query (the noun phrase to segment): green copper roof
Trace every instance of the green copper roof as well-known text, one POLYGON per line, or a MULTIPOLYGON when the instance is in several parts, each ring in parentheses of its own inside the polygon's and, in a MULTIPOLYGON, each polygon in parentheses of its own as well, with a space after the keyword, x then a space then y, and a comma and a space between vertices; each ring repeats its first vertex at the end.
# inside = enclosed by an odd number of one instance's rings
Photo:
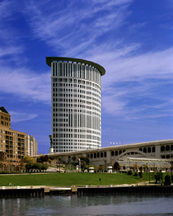
POLYGON ((63 57, 46 57, 46 62, 48 66, 51 66, 51 62, 70 62, 74 63, 74 62, 83 64, 91 66, 97 68, 100 72, 102 76, 105 75, 106 71, 105 71, 104 67, 103 67, 100 65, 91 61, 89 61, 82 59, 75 58, 63 57))

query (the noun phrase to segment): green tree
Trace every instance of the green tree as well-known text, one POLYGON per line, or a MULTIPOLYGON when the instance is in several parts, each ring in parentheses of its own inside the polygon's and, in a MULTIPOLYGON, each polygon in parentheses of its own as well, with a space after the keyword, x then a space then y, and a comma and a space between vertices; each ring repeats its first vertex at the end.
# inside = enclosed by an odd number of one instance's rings
POLYGON ((134 166, 135 172, 138 172, 138 165, 136 161, 134 166))
POLYGON ((156 182, 154 183, 160 182, 160 180, 163 181, 163 173, 161 172, 159 172, 155 174, 155 178, 156 182))
POLYGON ((35 159, 33 157, 29 156, 24 156, 23 159, 24 163, 31 163, 29 164, 34 163, 35 163, 35 159))
POLYGON ((42 155, 42 158, 43 162, 48 162, 49 158, 48 155, 42 155))
POLYGON ((95 171, 98 171, 99 167, 98 165, 95 165, 94 168, 95 171))
POLYGON ((148 171, 148 166, 147 165, 143 165, 144 172, 146 172, 147 169, 148 171))
POLYGON ((143 169, 142 166, 138 169, 140 170, 139 175, 141 179, 143 177, 142 172, 143 169))
POLYGON ((40 170, 42 169, 42 164, 41 163, 37 163, 37 167, 39 171, 40 170))
POLYGON ((23 159, 21 159, 20 163, 20 167, 22 171, 25 167, 25 164, 23 159))
POLYGON ((47 155, 43 155, 37 158, 37 162, 41 163, 46 162, 48 162, 49 158, 49 156, 47 155))
POLYGON ((76 158, 75 154, 72 158, 73 162, 77 161, 76 160, 76 158))
POLYGON ((88 166, 90 162, 88 157, 84 157, 83 159, 86 163, 88 166))
POLYGON ((86 162, 83 160, 81 160, 81 169, 84 169, 86 165, 86 162))
POLYGON ((50 165, 52 162, 52 161, 49 157, 48 161, 50 165))
POLYGON ((42 170, 47 170, 48 168, 48 164, 42 164, 42 170))
POLYGON ((121 168, 121 167, 118 162, 115 162, 114 167, 115 170, 119 171, 121 168))
POLYGON ((47 157, 52 160, 56 159, 56 157, 50 156, 47 157))
POLYGON ((105 171, 105 166, 104 165, 100 165, 99 168, 100 171, 105 171))
POLYGON ((32 169, 32 164, 31 163, 27 163, 25 166, 25 167, 27 171, 31 169, 32 169))

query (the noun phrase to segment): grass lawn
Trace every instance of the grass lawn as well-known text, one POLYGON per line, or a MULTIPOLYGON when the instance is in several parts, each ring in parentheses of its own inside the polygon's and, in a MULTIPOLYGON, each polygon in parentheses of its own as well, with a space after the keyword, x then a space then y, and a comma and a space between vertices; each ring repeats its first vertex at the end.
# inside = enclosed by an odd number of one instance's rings
MULTIPOLYGON (((117 174, 109 173, 51 173, 47 174, 30 174, 4 175, 0 175, 0 186, 8 186, 10 182, 13 186, 30 186, 30 185, 34 186, 38 185, 57 186, 69 186, 74 185, 78 186, 87 185, 100 185, 99 178, 101 178, 101 185, 108 185, 113 184, 111 185, 126 184, 134 184, 143 181, 143 179, 141 179, 132 175, 128 175, 125 173, 115 173, 117 174)), ((149 179, 149 174, 144 174, 143 177, 147 182, 149 179)), ((155 181, 151 177, 150 175, 150 180, 155 181)))

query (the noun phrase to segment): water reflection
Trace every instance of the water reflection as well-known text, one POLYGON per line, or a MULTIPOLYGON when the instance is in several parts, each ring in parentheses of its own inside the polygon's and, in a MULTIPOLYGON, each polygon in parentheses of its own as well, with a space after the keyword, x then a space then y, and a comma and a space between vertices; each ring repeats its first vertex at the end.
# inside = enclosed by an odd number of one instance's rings
POLYGON ((173 215, 172 212, 173 195, 163 196, 161 195, 157 196, 151 195, 143 196, 128 196, 124 195, 114 196, 85 196, 79 197, 75 195, 73 196, 47 196, 39 198, 10 198, 0 199, 0 216, 33 215, 65 215, 80 215, 84 216, 91 215, 101 216, 114 215, 118 215, 122 216, 125 215, 129 216, 159 215, 173 215))

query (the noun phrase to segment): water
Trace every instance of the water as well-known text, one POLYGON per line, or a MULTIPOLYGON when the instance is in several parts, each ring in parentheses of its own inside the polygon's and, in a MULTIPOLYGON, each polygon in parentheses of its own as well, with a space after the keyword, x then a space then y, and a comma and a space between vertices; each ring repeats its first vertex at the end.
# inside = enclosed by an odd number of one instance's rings
POLYGON ((28 216, 33 215, 52 216, 56 215, 71 216, 87 216, 91 215, 100 216, 116 215, 121 216, 152 216, 150 215, 159 216, 173 216, 173 195, 144 195, 138 196, 131 195, 99 196, 100 195, 92 196, 85 196, 79 197, 75 195, 71 196, 47 196, 40 198, 6 198, 0 199, 0 216, 9 216, 26 215, 28 216))

